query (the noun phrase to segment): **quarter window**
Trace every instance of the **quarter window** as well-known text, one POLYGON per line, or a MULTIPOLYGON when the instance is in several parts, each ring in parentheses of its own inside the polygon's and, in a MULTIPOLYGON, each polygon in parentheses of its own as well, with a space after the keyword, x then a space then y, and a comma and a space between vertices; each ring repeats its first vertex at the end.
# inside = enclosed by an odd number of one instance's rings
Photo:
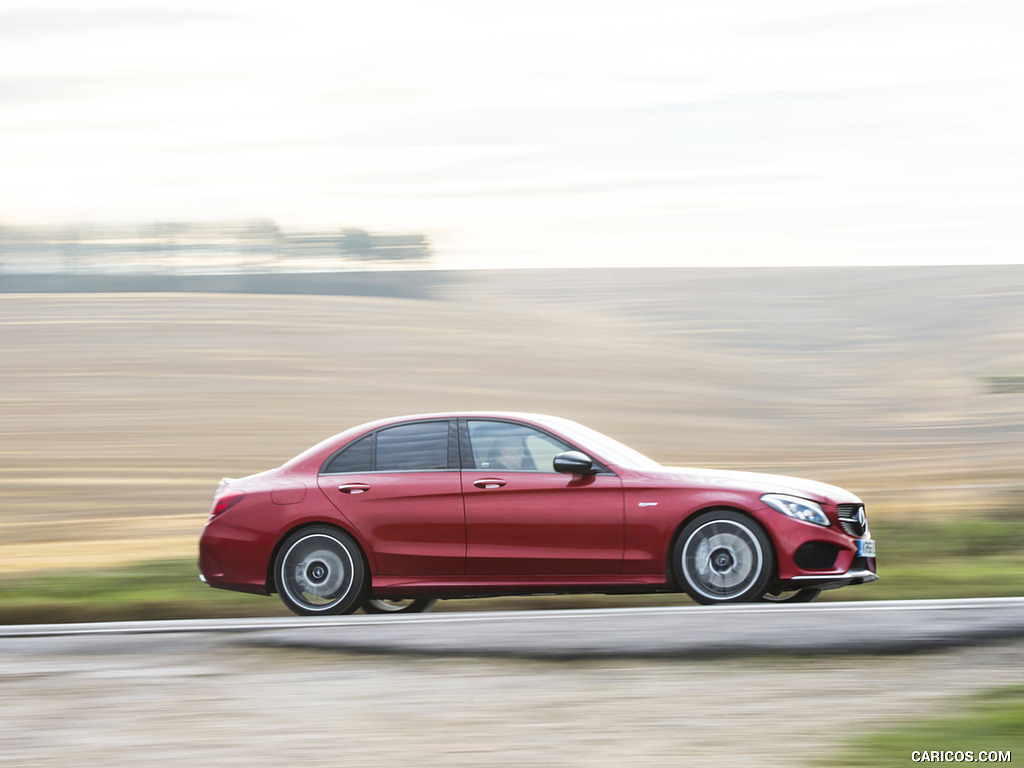
POLYGON ((323 472, 330 474, 335 473, 356 473, 374 471, 374 435, 372 434, 359 439, 333 458, 323 472))

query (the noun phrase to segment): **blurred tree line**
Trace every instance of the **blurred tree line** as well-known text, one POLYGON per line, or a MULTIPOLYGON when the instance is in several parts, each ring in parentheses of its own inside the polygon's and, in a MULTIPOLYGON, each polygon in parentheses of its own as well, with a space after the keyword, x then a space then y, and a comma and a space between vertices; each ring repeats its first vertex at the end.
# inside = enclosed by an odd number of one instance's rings
POLYGON ((106 268, 126 270, 136 267, 179 269, 208 266, 260 267, 274 266, 283 269, 300 265, 342 266, 355 262, 362 264, 429 261, 432 251, 426 234, 380 233, 349 227, 321 230, 285 229, 269 218, 243 221, 199 222, 155 222, 133 225, 67 224, 52 226, 0 226, 0 269, 9 272, 102 270, 106 268))

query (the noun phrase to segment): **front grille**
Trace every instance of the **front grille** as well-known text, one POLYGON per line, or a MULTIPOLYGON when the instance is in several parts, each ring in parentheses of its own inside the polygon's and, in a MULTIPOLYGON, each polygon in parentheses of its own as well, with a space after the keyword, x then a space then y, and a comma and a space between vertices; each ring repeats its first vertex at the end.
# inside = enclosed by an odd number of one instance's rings
POLYGON ((867 532, 867 523, 863 505, 857 504, 841 504, 837 506, 837 512, 840 524, 846 532, 852 536, 859 538, 864 537, 867 532))

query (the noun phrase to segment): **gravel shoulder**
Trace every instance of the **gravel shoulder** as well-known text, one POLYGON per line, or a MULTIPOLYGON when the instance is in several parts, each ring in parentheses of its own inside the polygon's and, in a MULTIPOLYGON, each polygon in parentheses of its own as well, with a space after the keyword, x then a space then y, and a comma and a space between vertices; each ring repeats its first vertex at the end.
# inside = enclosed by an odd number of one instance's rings
POLYGON ((221 765, 226 766, 382 766, 522 766, 809 765, 836 749, 853 733, 877 729, 900 719, 944 710, 954 696, 1024 680, 1024 645, 1019 642, 923 655, 766 658, 743 657, 727 661, 639 660, 540 661, 348 655, 344 652, 254 648, 239 636, 180 634, 151 636, 5 639, 0 664, 0 765, 46 767, 74 765, 137 766, 221 765))

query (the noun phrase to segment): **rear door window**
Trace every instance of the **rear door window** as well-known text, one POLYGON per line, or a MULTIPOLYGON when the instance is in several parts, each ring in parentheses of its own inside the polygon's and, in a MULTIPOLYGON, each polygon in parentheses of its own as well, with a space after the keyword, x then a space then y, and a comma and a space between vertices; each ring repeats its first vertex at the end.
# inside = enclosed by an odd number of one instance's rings
POLYGON ((382 429, 377 433, 376 456, 376 471, 402 471, 443 470, 448 468, 449 423, 445 420, 436 422, 418 422, 382 429))
POLYGON ((409 423, 383 429, 360 438, 333 456, 321 472, 325 474, 445 470, 456 464, 449 457, 457 453, 452 436, 455 430, 447 421, 409 423))

